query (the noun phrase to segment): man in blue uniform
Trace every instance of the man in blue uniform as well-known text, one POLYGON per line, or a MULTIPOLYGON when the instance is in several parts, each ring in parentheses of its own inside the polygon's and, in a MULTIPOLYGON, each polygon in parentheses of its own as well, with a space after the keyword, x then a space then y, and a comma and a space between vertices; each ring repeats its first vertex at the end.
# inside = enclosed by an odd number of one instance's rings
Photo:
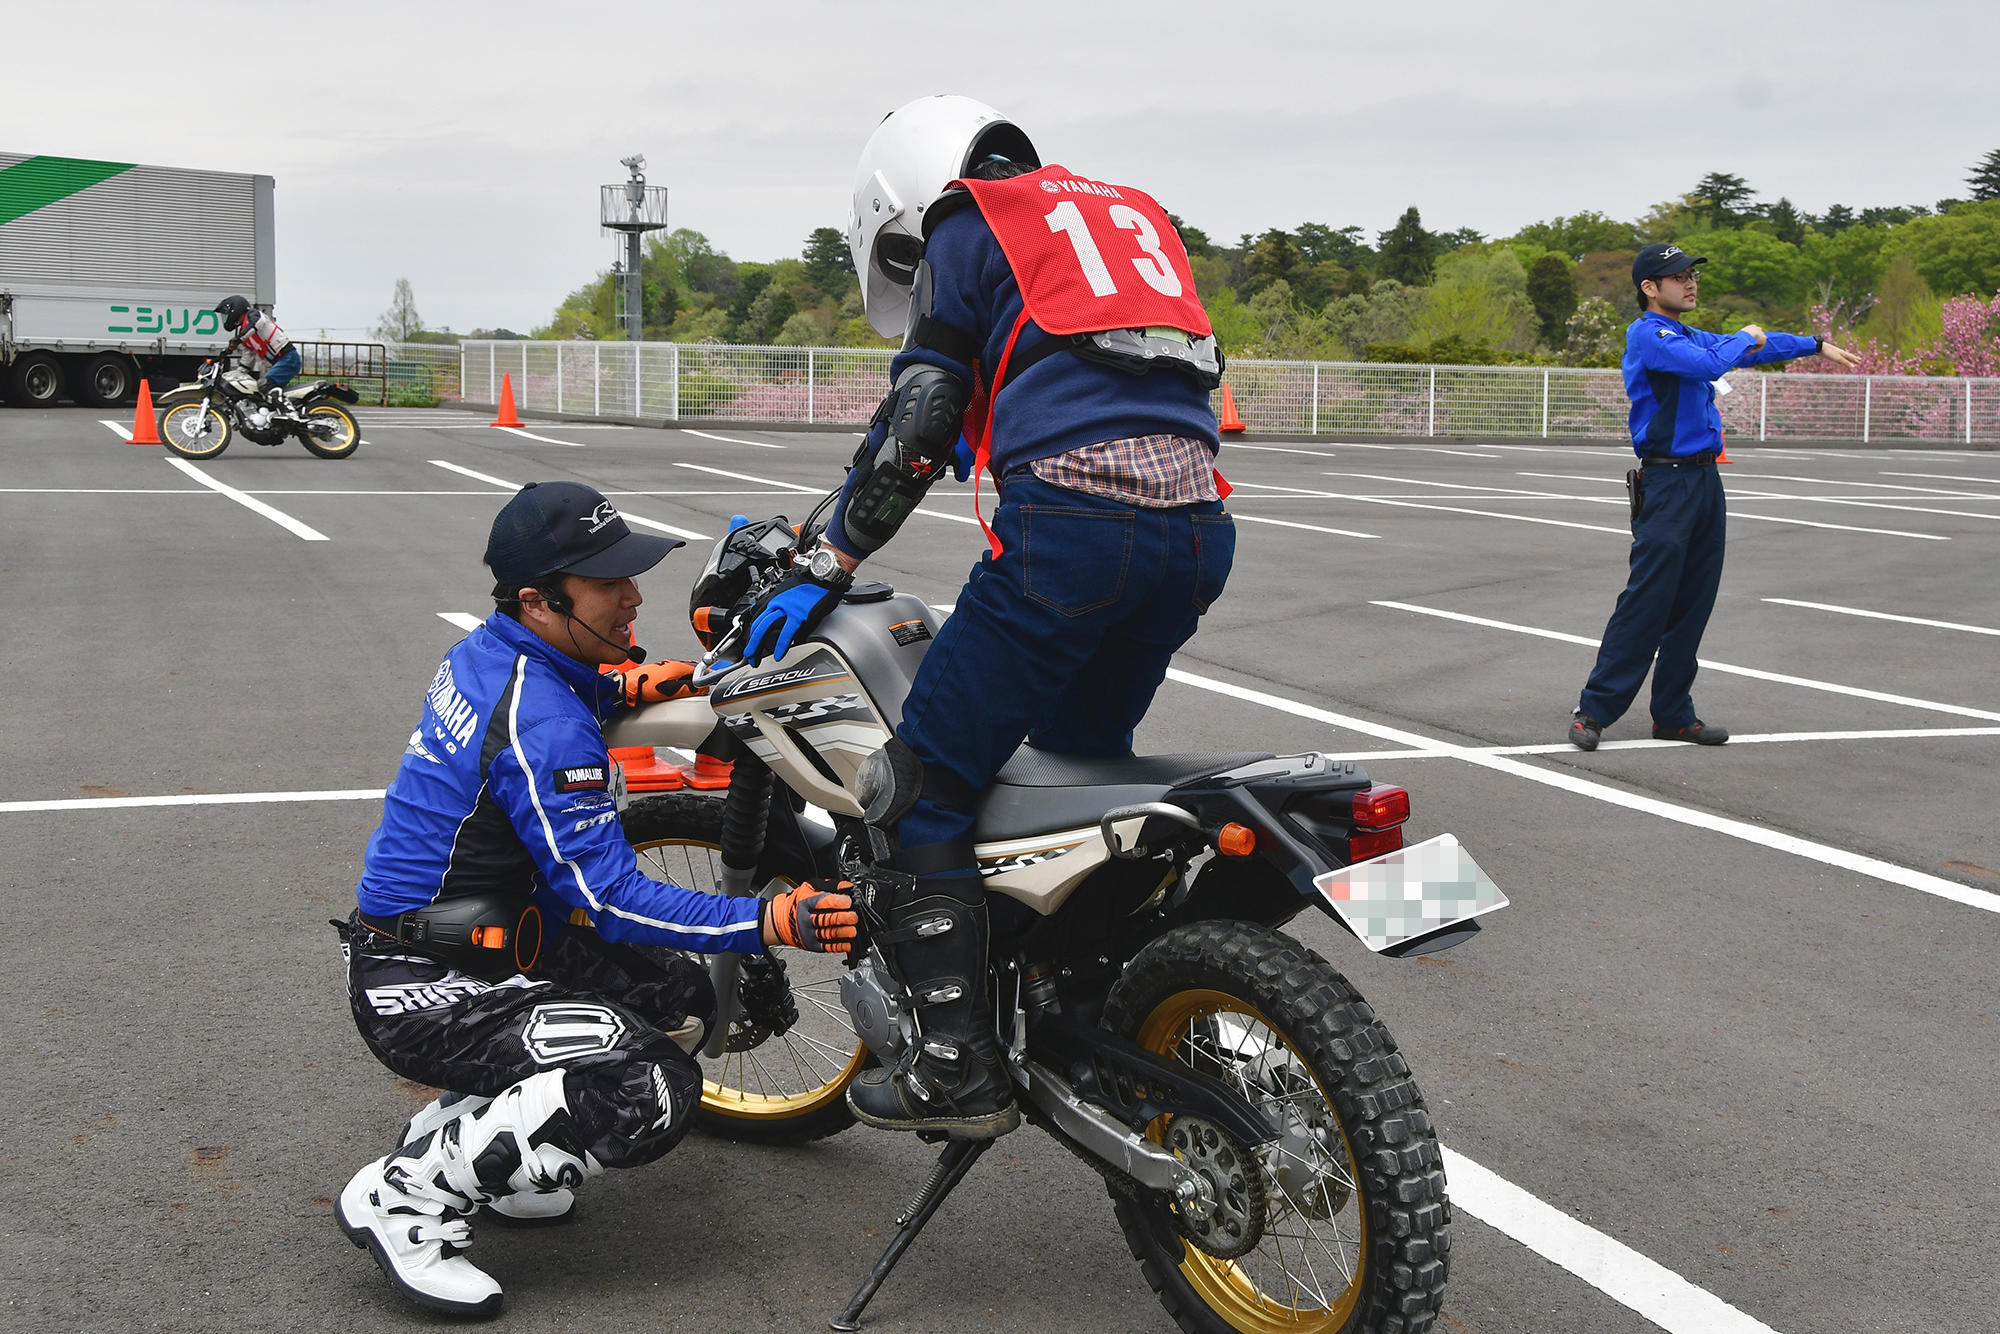
POLYGON ((885 544, 945 468, 964 476, 988 456, 1000 490, 993 551, 977 564, 917 675, 887 755, 899 771, 921 773, 921 798, 895 823, 898 870, 916 877, 876 937, 915 1006, 922 1037, 897 1067, 864 1075, 847 1094, 856 1117, 876 1126, 992 1138, 1019 1123, 986 1001, 988 916, 970 839, 980 795, 1025 738, 1039 748, 1086 756, 1123 756, 1170 663, 1224 585, 1234 556, 1234 527, 1218 496, 1216 419, 1208 403, 1220 366, 1177 233, 1157 204, 1133 188, 1090 182, 1042 162, 1026 135, 992 108, 961 96, 923 97, 889 115, 869 140, 858 169, 848 236, 870 319, 880 333, 906 335, 884 400, 814 557, 752 608, 747 655, 783 654, 835 603, 861 560, 885 544))
POLYGON ((768 901, 703 893, 648 878, 621 831, 601 725, 620 704, 648 699, 647 678, 677 678, 667 664, 606 676, 598 670, 636 657, 628 632, 641 601, 634 580, 680 542, 631 532, 615 508, 591 487, 552 481, 525 487, 496 516, 486 554, 498 610, 444 657, 367 849, 354 915, 341 926, 353 1017, 370 1050, 397 1075, 449 1091, 406 1125, 398 1148, 363 1167, 339 1196, 338 1223, 409 1299, 448 1313, 486 1315, 500 1308, 502 1288, 464 1257, 475 1209, 500 1222, 547 1223, 569 1215, 574 1187, 605 1169, 649 1163, 679 1142, 701 1093, 701 1073, 691 1055, 716 1012, 708 974, 680 955, 643 955, 631 946, 761 955, 771 944, 845 953, 859 926, 848 896, 801 887, 768 901))
POLYGON ((1631 406, 1629 428, 1642 467, 1628 475, 1634 514, 1629 580, 1605 629, 1597 661, 1574 711, 1567 738, 1580 750, 1595 750, 1605 728, 1624 716, 1651 666, 1653 737, 1711 746, 1728 741, 1726 728, 1699 720, 1691 698, 1698 648, 1719 587, 1725 544, 1725 495, 1715 464, 1723 444, 1713 382, 1733 368, 1819 355, 1845 367, 1856 363, 1854 355, 1818 338, 1764 331, 1753 324, 1725 337, 1687 326, 1681 318, 1697 306, 1697 267, 1707 261, 1674 245, 1657 242, 1640 250, 1632 271, 1642 316, 1630 326, 1622 366, 1631 406))

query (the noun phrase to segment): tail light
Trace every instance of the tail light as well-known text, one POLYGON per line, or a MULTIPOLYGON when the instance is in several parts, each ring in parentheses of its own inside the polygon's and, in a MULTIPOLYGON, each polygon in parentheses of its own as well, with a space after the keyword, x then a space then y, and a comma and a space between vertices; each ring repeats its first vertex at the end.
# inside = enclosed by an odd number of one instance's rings
POLYGON ((1357 830, 1372 831, 1387 831, 1403 824, 1410 818, 1411 808, 1407 790, 1391 785, 1376 785, 1354 795, 1352 805, 1352 823, 1357 830))
POLYGON ((1353 831, 1348 840, 1349 864, 1367 860, 1398 850, 1403 846, 1402 826, 1410 817, 1410 801, 1406 789, 1391 785, 1377 785, 1353 795, 1351 814, 1353 831))

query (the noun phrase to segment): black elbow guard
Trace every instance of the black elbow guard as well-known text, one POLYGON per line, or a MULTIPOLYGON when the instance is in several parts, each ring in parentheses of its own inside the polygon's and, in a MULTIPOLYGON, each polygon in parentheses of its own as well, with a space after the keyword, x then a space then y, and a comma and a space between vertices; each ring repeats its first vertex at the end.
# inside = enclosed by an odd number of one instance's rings
POLYGON ((856 464, 867 469, 843 510, 842 527, 848 546, 859 554, 870 554, 888 542, 952 460, 970 393, 962 377, 927 364, 908 367, 884 403, 879 417, 889 421, 889 437, 866 464, 856 464))

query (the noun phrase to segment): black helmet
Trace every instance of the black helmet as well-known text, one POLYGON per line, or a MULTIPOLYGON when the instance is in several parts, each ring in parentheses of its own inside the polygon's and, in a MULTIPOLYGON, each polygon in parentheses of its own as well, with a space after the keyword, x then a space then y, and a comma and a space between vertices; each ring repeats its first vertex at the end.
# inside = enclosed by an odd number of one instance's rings
POLYGON ((221 300, 213 309, 222 319, 223 329, 233 332, 242 324, 247 323, 247 313, 251 307, 249 300, 242 295, 230 295, 221 300))

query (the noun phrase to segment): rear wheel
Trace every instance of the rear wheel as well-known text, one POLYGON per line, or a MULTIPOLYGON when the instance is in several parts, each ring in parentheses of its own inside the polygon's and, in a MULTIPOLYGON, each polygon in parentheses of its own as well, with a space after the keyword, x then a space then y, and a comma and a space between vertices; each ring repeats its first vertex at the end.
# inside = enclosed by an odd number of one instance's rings
POLYGON ((1262 1148, 1239 1144, 1222 1128, 1199 1118, 1164 1115, 1148 1131, 1210 1183, 1206 1198, 1185 1206, 1112 1197, 1119 1222, 1149 1282, 1181 1327, 1192 1334, 1412 1334, 1434 1328, 1448 1269, 1449 1215, 1441 1157, 1424 1104, 1392 1039, 1336 969, 1285 935, 1239 922, 1202 922, 1175 930, 1148 945, 1129 965, 1109 996, 1104 1025, 1153 1051, 1234 1088, 1282 1125, 1279 1140, 1262 1148))
POLYGON ((173 452, 190 459, 209 459, 220 455, 228 445, 232 432, 228 419, 213 406, 204 409, 200 400, 175 404, 166 411, 161 426, 162 441, 173 452))
POLYGON ((130 358, 118 353, 104 353, 83 362, 79 370, 70 377, 71 396, 82 406, 97 407, 117 407, 128 401, 136 391, 137 370, 130 358))
POLYGON ((321 402, 306 408, 303 413, 305 430, 302 439, 306 449, 318 457, 330 459, 346 458, 354 453, 360 443, 358 423, 347 409, 337 404, 321 402))
MULTIPOLYGON (((840 999, 839 981, 846 968, 834 955, 787 950, 782 963, 763 964, 748 956, 739 972, 742 1009, 719 1059, 706 1063, 703 1094, 693 1125, 709 1134, 738 1141, 779 1145, 800 1144, 837 1133, 854 1124, 843 1094, 869 1058, 840 999), (779 1032, 788 1018, 786 997, 798 1016, 779 1032)), ((625 832, 647 874, 688 888, 703 889, 717 884, 721 871, 722 801, 714 797, 677 791, 634 801, 623 816, 625 832)), ((810 874, 780 877, 787 888, 810 874)))
POLYGON ((61 363, 54 354, 43 351, 32 351, 18 356, 7 372, 6 391, 9 402, 15 407, 30 408, 53 407, 65 393, 66 379, 61 363))

